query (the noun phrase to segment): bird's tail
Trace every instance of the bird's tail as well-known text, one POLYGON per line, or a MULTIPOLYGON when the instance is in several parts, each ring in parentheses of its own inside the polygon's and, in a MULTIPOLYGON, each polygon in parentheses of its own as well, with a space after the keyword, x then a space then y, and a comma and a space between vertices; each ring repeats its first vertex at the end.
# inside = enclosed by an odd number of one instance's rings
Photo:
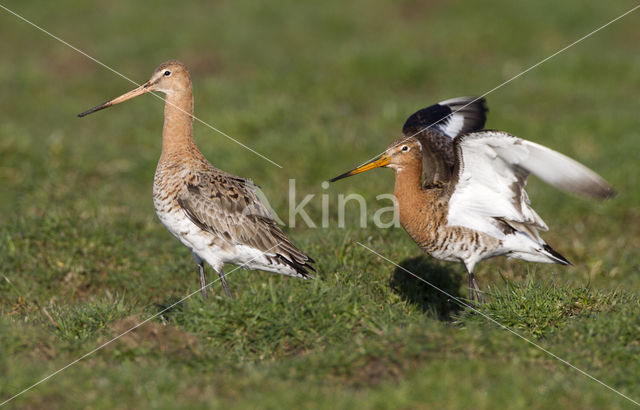
POLYGON ((545 243, 543 246, 543 249, 546 255, 551 258, 557 263, 565 265, 572 265, 570 261, 569 261, 562 255, 558 252, 553 249, 552 247, 545 243))
POLYGON ((510 258, 517 258, 532 262, 547 263, 556 263, 564 265, 572 265, 566 258, 542 240, 536 240, 526 233, 521 232, 517 232, 506 237, 504 243, 506 248, 512 250, 506 256, 510 258))

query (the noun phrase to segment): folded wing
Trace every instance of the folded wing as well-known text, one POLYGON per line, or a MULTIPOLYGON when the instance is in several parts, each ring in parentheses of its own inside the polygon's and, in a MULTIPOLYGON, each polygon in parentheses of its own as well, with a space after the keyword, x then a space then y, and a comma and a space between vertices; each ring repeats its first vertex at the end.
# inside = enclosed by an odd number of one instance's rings
POLYGON ((266 257, 274 263, 282 263, 291 267, 302 277, 310 276, 308 271, 314 268, 308 264, 314 261, 291 243, 273 219, 269 211, 258 198, 255 187, 250 181, 226 174, 201 173, 194 176, 181 195, 178 202, 189 219, 201 229, 210 233, 232 245, 245 245, 265 253, 266 257))

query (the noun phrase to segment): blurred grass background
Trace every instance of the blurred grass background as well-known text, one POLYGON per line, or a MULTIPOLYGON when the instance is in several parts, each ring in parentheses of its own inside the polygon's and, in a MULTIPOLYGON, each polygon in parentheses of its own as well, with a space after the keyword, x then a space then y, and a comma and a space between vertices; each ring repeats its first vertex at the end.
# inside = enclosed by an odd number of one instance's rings
MULTIPOLYGON (((237 300, 225 299, 217 283, 209 300, 194 297, 11 402, 6 408, 498 408, 627 408, 633 404, 470 312, 459 310, 452 301, 355 244, 360 241, 451 293, 466 296, 466 275, 461 265, 437 262, 423 255, 402 229, 360 228, 357 207, 350 204, 346 229, 337 228, 337 195, 358 192, 368 198, 370 220, 375 210, 389 203, 375 200, 378 194, 392 192, 393 172, 380 170, 321 188, 321 183, 382 151, 399 133, 405 118, 418 109, 450 97, 482 94, 632 7, 634 2, 529 2, 353 1, 297 2, 293 1, 85 2, 67 0, 1 3, 136 81, 144 82, 159 63, 176 57, 191 68, 197 116, 284 166, 280 169, 199 123, 195 125, 196 142, 216 167, 257 181, 280 216, 286 219, 289 179, 296 179, 297 197, 317 195, 306 209, 317 224, 322 222, 320 195, 330 195, 330 228, 307 229, 300 219, 287 233, 318 262, 319 280, 305 282, 264 273, 237 271, 228 276, 237 300)), ((161 101, 144 97, 81 120, 74 115, 133 88, 130 83, 0 9, 0 79, 0 347, 0 402, 198 288, 192 256, 155 220, 150 186, 160 150, 161 101)), ((639 130, 640 58, 637 28, 640 16, 635 12, 488 96, 489 127, 504 130, 559 150, 597 170, 620 192, 616 199, 602 203, 586 201, 559 192, 531 178, 528 190, 536 209, 551 228, 544 238, 576 265, 570 268, 497 259, 478 266, 479 283, 493 295, 483 311, 638 401, 640 397, 640 247, 639 130)))

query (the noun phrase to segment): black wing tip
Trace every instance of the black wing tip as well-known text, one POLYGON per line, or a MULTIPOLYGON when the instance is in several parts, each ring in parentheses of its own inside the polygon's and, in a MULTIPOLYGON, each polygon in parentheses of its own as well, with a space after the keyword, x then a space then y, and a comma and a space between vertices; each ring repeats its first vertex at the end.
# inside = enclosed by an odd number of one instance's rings
POLYGON ((599 178, 595 180, 587 181, 583 181, 579 184, 565 188, 565 190, 579 197, 603 201, 612 199, 616 197, 618 193, 607 183, 599 178))
POLYGON ((609 200, 615 198, 618 194, 618 192, 610 186, 606 185, 608 186, 602 188, 599 193, 598 192, 597 198, 603 200, 609 200))
POLYGON ((551 255, 556 261, 558 263, 565 265, 573 266, 573 264, 562 255, 547 244, 543 244, 543 249, 551 255))
POLYGON ((615 198, 618 194, 618 192, 616 190, 611 187, 609 187, 609 192, 608 190, 607 198, 605 199, 610 199, 615 198))

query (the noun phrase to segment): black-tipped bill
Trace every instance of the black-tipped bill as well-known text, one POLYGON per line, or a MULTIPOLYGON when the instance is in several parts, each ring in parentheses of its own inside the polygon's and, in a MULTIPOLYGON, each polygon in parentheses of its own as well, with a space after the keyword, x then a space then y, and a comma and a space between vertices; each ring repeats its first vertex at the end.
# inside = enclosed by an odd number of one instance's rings
POLYGON ((128 100, 145 93, 149 91, 149 87, 150 83, 148 82, 139 87, 116 98, 92 108, 82 113, 78 114, 78 117, 83 117, 94 112, 101 110, 128 100))
POLYGON ((328 181, 330 182, 334 182, 341 179, 364 172, 375 168, 387 166, 390 162, 390 157, 383 153, 382 155, 368 162, 363 165, 345 173, 333 178, 328 181))

